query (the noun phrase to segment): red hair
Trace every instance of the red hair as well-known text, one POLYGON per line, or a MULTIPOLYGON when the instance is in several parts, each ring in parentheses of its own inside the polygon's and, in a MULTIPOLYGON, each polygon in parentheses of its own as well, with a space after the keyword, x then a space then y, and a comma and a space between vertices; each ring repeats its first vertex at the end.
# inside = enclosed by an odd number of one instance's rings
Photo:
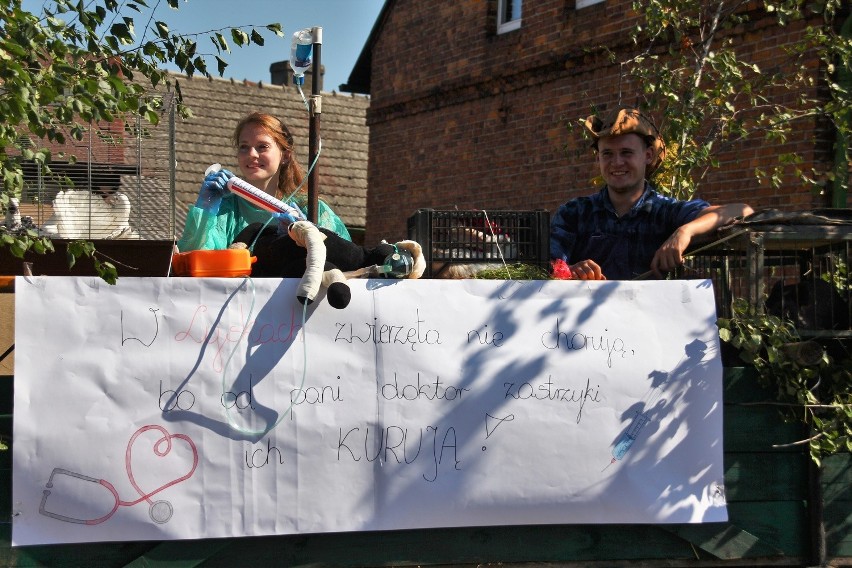
MULTIPOLYGON (((242 131, 248 124, 254 124, 264 129, 273 139, 283 152, 289 152, 290 156, 288 163, 280 168, 276 196, 278 198, 287 197, 301 185, 305 176, 304 168, 298 162, 293 151, 293 137, 286 125, 278 118, 270 114, 258 112, 252 112, 237 123, 232 139, 235 148, 239 148, 239 142, 242 131)), ((305 192, 303 186, 299 192, 305 192)))

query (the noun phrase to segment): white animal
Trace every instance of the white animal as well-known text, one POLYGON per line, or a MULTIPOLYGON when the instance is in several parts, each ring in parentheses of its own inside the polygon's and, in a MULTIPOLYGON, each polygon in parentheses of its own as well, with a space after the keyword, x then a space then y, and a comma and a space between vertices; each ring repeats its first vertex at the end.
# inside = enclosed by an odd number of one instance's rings
POLYGON ((104 198, 85 190, 66 190, 58 193, 53 203, 54 215, 42 226, 45 232, 55 237, 67 239, 102 239, 133 238, 133 232, 129 224, 129 218, 131 207, 129 199, 124 193, 116 192, 104 198))

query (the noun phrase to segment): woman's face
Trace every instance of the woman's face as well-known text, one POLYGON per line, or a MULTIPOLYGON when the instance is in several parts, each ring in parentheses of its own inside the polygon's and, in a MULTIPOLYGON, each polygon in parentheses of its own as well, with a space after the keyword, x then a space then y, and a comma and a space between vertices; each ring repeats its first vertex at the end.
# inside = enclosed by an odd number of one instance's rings
POLYGON ((251 184, 272 194, 276 193, 279 171, 281 166, 289 161, 289 152, 281 149, 270 134, 261 126, 250 122, 240 132, 237 156, 239 167, 243 178, 251 184))

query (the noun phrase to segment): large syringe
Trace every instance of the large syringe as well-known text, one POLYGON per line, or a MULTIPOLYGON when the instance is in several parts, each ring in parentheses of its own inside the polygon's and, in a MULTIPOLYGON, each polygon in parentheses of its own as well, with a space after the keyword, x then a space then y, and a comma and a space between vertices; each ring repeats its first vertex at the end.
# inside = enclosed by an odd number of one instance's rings
MULTIPOLYGON (((234 176, 227 181, 226 185, 229 191, 243 198, 258 207, 273 213, 284 213, 294 217, 298 220, 306 220, 305 216, 299 209, 289 205, 238 177, 234 176)), ((205 175, 221 170, 222 166, 216 162, 206 169, 205 175)))
POLYGON ((633 420, 627 429, 618 440, 612 451, 612 457, 611 461, 604 469, 622 459, 633 444, 642 428, 651 420, 647 414, 636 411, 633 420))

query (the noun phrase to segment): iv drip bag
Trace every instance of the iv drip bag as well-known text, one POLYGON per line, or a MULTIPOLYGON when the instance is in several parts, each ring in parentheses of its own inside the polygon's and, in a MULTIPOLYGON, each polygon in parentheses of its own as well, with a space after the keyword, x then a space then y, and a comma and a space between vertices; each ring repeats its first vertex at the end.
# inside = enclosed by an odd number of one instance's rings
POLYGON ((294 74, 293 79, 294 84, 299 85, 304 84, 304 73, 310 68, 312 61, 313 38, 311 29, 305 28, 294 33, 292 40, 291 49, 290 64, 294 74))

